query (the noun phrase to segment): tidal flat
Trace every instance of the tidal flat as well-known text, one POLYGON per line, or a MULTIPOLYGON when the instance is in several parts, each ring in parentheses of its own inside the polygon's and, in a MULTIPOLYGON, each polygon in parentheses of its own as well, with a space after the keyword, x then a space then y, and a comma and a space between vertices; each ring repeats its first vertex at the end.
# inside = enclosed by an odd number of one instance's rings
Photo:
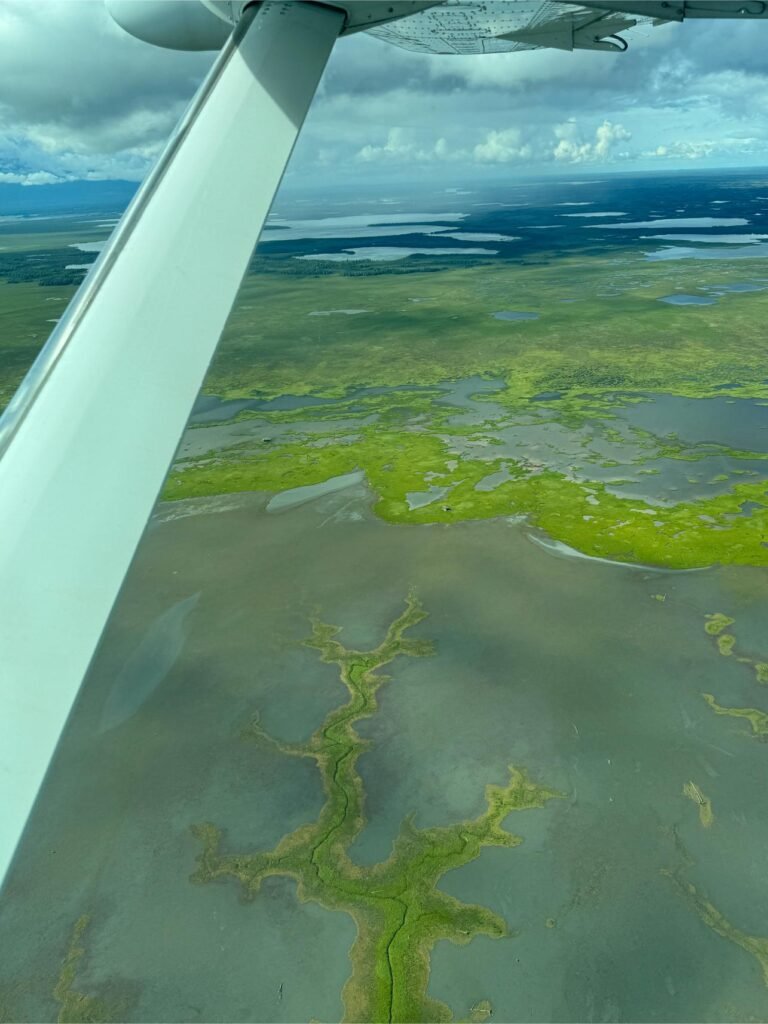
POLYGON ((489 935, 439 937, 427 958, 425 1005, 461 1021, 486 999, 499 1020, 750 1020, 768 1015, 768 989, 748 938, 764 935, 764 873, 754 853, 768 844, 768 821, 761 811, 766 748, 744 722, 715 713, 702 694, 713 693, 722 707, 766 706, 751 666, 718 652, 710 623, 734 619, 738 654, 764 652, 765 571, 742 567, 664 573, 556 556, 533 542, 526 523, 491 522, 412 526, 391 525, 372 515, 373 494, 361 483, 276 514, 266 512, 268 495, 241 495, 233 509, 156 521, 147 535, 73 716, 4 894, 0 1002, 12 1020, 55 1020, 61 1009, 60 970, 78 920, 88 917, 70 989, 99 1003, 114 1020, 341 1020, 350 979, 378 971, 375 949, 358 974, 349 957, 356 936, 354 887, 342 907, 304 901, 291 878, 267 878, 245 901, 235 874, 290 835, 321 821, 329 793, 313 757, 293 756, 347 699, 333 652, 312 642, 312 620, 335 624, 342 648, 366 653, 381 645, 411 592, 423 613, 408 622, 413 646, 386 665, 371 714, 356 723, 361 820, 348 851, 350 879, 384 864, 404 826, 426 836, 480 819, 488 785, 504 787, 513 764, 552 796, 500 823, 517 839, 446 866, 434 892, 473 909, 474 922, 495 922, 489 935), (197 594, 182 647, 153 689, 105 734, 99 724, 136 650, 169 610, 197 594), (208 821, 220 831, 222 869, 215 884, 200 884, 201 844, 193 832, 208 821), (709 829, 683 788, 693 782, 717 813, 709 829), (705 919, 685 887, 691 885, 722 917, 705 919))

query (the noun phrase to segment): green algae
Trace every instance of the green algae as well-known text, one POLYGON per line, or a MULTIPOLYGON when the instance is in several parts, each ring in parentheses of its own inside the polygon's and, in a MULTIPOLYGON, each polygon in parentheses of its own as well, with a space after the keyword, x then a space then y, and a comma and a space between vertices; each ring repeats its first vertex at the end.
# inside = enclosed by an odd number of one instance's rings
MULTIPOLYGON (((265 877, 280 875, 296 879, 299 900, 316 902, 327 909, 344 911, 354 918, 358 933, 349 954, 353 971, 342 992, 347 1021, 450 1021, 449 1007, 427 996, 431 949, 440 938, 464 945, 477 934, 500 937, 510 934, 506 922, 490 909, 462 903, 436 888, 442 875, 476 858, 484 846, 516 847, 522 840, 502 827, 510 811, 541 807, 558 794, 532 782, 522 769, 510 766, 507 783, 485 787, 485 809, 477 818, 445 827, 418 828, 410 818, 404 822, 387 861, 365 868, 351 861, 348 850, 365 825, 365 793, 356 762, 370 744, 355 732, 355 723, 376 713, 378 688, 388 679, 378 671, 399 656, 424 657, 433 653, 431 642, 403 635, 427 617, 418 600, 411 593, 403 613, 390 626, 382 643, 370 652, 345 648, 337 638, 340 628, 315 620, 307 645, 318 650, 323 661, 337 666, 349 694, 349 701, 331 712, 305 745, 282 744, 267 735, 256 717, 245 731, 246 738, 275 747, 283 754, 314 759, 322 777, 326 800, 317 820, 293 831, 268 852, 227 853, 222 832, 214 823, 197 824, 192 831, 203 845, 193 880, 200 883, 229 878, 238 880, 247 899, 255 898, 265 877)), ((479 1003, 470 1019, 485 1020, 490 1014, 490 1004, 479 1003)))
POLYGON ((83 915, 75 923, 67 953, 63 960, 60 972, 53 993, 55 999, 60 1005, 58 1020, 61 1024, 88 1024, 92 1022, 108 1022, 114 1018, 105 1002, 95 997, 76 991, 74 987, 79 966, 86 950, 81 941, 90 921, 89 915, 83 915))
POLYGON ((758 709, 743 707, 730 707, 719 705, 712 694, 702 693, 703 698, 716 714, 745 719, 750 723, 754 735, 761 737, 768 736, 768 713, 758 709))

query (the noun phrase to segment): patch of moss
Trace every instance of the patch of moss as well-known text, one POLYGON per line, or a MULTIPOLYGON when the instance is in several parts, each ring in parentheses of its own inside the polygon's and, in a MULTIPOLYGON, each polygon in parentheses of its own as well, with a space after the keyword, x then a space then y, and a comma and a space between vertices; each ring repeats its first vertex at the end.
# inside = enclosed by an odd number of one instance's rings
MULTIPOLYGON (((532 782, 520 768, 510 767, 506 783, 486 786, 486 808, 477 818, 450 826, 419 829, 407 818, 386 862, 364 868, 351 861, 348 850, 365 825, 363 784, 356 763, 370 742, 359 737, 354 724, 376 712, 378 688, 387 680, 378 670, 399 656, 422 657, 433 653, 429 641, 409 639, 404 634, 427 616, 417 599, 410 594, 404 611, 390 626, 382 643, 370 652, 345 648, 337 638, 340 628, 316 621, 307 645, 318 650, 323 661, 337 666, 350 698, 347 703, 331 712, 305 745, 281 744, 266 735, 256 718, 245 732, 249 739, 268 744, 287 755, 314 759, 322 777, 326 800, 317 820, 286 835, 271 852, 226 853, 222 831, 210 822, 194 826, 192 832, 203 843, 193 880, 202 883, 224 878, 237 879, 248 898, 255 898, 264 879, 279 874, 297 879, 299 900, 316 902, 329 909, 346 911, 357 923, 357 936, 350 952, 352 974, 342 991, 347 1021, 448 1021, 451 1017, 449 1007, 426 996, 432 947, 441 938, 463 945, 478 933, 497 938, 509 934, 505 920, 489 909, 462 903, 437 889, 437 883, 445 873, 476 858, 483 846, 515 847, 522 841, 502 827, 510 811, 541 807, 558 794, 532 782)), ((484 1002, 476 1005, 471 1020, 485 1020, 490 1014, 490 1005, 484 1002)))

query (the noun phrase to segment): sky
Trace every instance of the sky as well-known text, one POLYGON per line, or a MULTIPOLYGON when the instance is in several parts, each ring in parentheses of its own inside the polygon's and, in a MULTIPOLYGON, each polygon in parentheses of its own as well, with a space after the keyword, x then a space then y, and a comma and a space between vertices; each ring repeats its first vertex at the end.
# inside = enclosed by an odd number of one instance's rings
MULTIPOLYGON (((432 56, 406 52, 365 34, 343 38, 335 48, 291 162, 287 180, 297 186, 327 182, 442 180, 446 183, 514 176, 768 165, 768 21, 735 22, 726 20, 640 27, 627 33, 628 53, 537 51, 478 56, 432 56)), ((74 179, 142 179, 214 58, 212 54, 166 51, 131 38, 113 22, 100 0, 0 0, 0 181, 34 185, 74 179)))

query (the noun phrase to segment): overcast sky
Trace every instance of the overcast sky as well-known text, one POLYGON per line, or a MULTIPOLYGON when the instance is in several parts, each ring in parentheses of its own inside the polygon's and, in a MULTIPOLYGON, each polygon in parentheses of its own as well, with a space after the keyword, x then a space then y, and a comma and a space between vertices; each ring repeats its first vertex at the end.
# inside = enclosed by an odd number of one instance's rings
MULTIPOLYGON (((637 29, 627 33, 628 53, 538 51, 479 57, 426 56, 405 52, 363 34, 339 41, 321 85, 290 168, 293 184, 327 179, 408 180, 424 177, 461 181, 483 176, 619 170, 768 165, 768 22, 715 21, 637 29)), ((100 0, 0 0, 0 180, 33 184, 73 178, 142 178, 213 58, 211 54, 187 54, 157 49, 129 37, 111 21, 100 0)))

